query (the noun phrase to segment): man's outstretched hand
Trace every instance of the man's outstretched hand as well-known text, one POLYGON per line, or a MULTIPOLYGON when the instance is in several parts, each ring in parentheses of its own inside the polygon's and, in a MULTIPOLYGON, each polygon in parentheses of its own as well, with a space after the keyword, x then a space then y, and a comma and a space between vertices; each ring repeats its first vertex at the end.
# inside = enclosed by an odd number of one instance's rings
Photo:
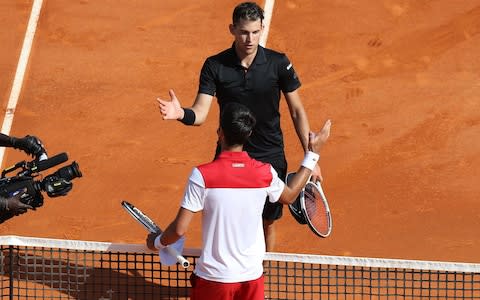
POLYGON ((157 98, 158 103, 159 105, 160 113, 162 114, 162 118, 165 120, 175 120, 182 119, 184 116, 184 112, 179 101, 176 96, 173 90, 171 89, 170 88, 169 93, 171 99, 170 100, 166 100, 159 98, 157 98))
MULTIPOLYGON (((317 153, 319 153, 321 147, 325 144, 328 139, 330 135, 331 124, 332 126, 331 120, 327 120, 324 125, 322 129, 317 133, 311 132, 309 134, 309 144, 308 146, 310 151, 317 153)), ((322 182, 323 179, 319 165, 317 164, 312 172, 312 181, 318 181, 322 182)))
POLYGON ((330 135, 331 123, 332 125, 331 120, 327 120, 324 125, 322 129, 318 132, 317 133, 311 132, 309 134, 309 150, 316 153, 319 153, 321 147, 325 144, 328 139, 330 135))

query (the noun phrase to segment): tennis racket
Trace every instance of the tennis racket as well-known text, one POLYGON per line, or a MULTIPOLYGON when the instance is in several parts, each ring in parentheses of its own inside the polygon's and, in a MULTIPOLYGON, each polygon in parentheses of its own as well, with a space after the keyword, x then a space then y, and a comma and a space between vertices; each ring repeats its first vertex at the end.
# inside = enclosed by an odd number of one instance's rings
POLYGON ((300 198, 301 209, 311 230, 320 237, 328 237, 332 230, 332 218, 328 203, 322 188, 320 182, 314 182, 310 181, 306 183, 303 193, 303 197, 300 198))
MULTIPOLYGON (((121 204, 124 209, 150 233, 162 233, 162 230, 145 214, 139 209, 133 205, 126 201, 122 201, 121 204)), ((188 268, 190 264, 188 260, 187 260, 179 253, 173 248, 169 246, 165 248, 169 253, 169 254, 176 258, 177 262, 184 268, 188 268)))
MULTIPOLYGON (((332 218, 328 202, 321 186, 320 182, 313 182, 309 180, 298 196, 295 202, 289 205, 289 208, 292 214, 300 224, 307 224, 314 233, 319 236, 324 238, 329 236, 332 230, 332 218)), ((288 173, 286 179, 286 183, 291 180, 295 173, 288 173)))
MULTIPOLYGON (((304 189, 302 189, 296 199, 293 203, 288 205, 288 207, 292 215, 298 223, 303 225, 308 223, 307 222, 306 217, 305 217, 301 208, 301 206, 300 199, 303 197, 304 189)), ((293 172, 292 172, 287 174, 285 181, 286 184, 292 180, 294 175, 297 173, 293 172)))

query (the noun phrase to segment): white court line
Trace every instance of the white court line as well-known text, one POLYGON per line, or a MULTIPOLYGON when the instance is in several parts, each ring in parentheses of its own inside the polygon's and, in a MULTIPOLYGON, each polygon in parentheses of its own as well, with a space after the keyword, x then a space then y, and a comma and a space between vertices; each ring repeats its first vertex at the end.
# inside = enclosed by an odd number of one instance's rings
MULTIPOLYGON (((14 114, 22 86, 27 65, 36 29, 42 6, 43 0, 34 0, 24 41, 12 88, 7 106, 3 124, 0 132, 9 135, 13 121, 14 114)), ((268 37, 269 29, 275 0, 266 0, 264 8, 264 30, 260 42, 261 46, 265 47, 268 37)), ((2 164, 5 151, 5 147, 0 147, 0 167, 2 164)))
POLYGON ((273 11, 274 4, 275 0, 267 0, 265 1, 264 12, 264 26, 263 33, 260 39, 260 46, 265 47, 268 37, 270 25, 271 20, 273 11))
MULTIPOLYGON (((43 1, 44 0, 34 0, 23 44, 10 95, 6 110, 1 132, 8 135, 10 132, 13 121, 14 114, 23 83, 25 73, 29 58, 34 37, 43 1)), ((0 167, 2 164, 5 151, 5 147, 0 147, 0 167)))

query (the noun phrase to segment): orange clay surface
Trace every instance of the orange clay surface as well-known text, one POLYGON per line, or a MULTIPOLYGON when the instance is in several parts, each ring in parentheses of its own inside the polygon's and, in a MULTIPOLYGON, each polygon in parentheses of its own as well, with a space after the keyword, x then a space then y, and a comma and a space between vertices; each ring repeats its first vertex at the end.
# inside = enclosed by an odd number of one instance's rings
MULTIPOLYGON (((333 234, 327 239, 317 238, 307 227, 297 224, 286 208, 278 227, 276 251, 336 255, 479 262, 480 244, 480 0, 459 1, 445 0, 344 0, 340 1, 287 0, 276 1, 267 46, 288 54, 303 83, 300 92, 313 129, 318 130, 328 117, 333 121, 331 139, 322 153, 321 164, 325 180, 324 188, 330 203, 334 222, 333 234)), ((45 1, 43 6, 24 84, 15 115, 11 135, 34 134, 42 139, 50 155, 65 152, 80 165, 84 178, 74 179, 74 188, 65 198, 46 198, 44 207, 0 224, 0 234, 131 243, 143 243, 146 232, 121 209, 120 202, 125 199, 140 207, 164 227, 176 214, 186 180, 193 166, 211 160, 215 145, 218 108, 213 104, 206 124, 200 127, 184 127, 179 122, 162 120, 155 100, 157 96, 168 98, 168 88, 174 88, 181 102, 187 106, 192 103, 197 91, 199 71, 205 58, 230 46, 232 39, 228 31, 232 10, 238 1, 173 1, 87 0, 65 1, 45 1)), ((33 1, 0 1, 0 93, 3 112, 7 103, 31 7, 33 1)), ((290 170, 295 170, 303 155, 285 104, 282 99, 283 127, 290 170)), ((200 247, 200 218, 198 214, 187 235, 187 247, 200 247)), ((3 167, 28 158, 20 151, 7 148, 3 167)), ((58 168, 52 168, 43 173, 47 176, 58 168)))

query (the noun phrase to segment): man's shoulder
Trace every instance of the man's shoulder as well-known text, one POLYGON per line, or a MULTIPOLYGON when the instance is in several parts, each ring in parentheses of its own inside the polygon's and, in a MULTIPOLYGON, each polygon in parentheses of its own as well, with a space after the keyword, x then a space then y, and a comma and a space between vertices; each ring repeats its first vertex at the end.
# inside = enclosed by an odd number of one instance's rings
POLYGON ((282 60, 288 57, 287 56, 284 52, 279 52, 279 51, 268 48, 263 48, 262 46, 261 50, 262 49, 265 55, 266 56, 270 59, 275 59, 282 60))
POLYGON ((268 163, 262 162, 248 156, 240 160, 228 158, 216 158, 215 160, 197 166, 196 169, 204 176, 207 174, 219 174, 224 176, 226 171, 227 173, 229 169, 243 169, 249 172, 256 173, 270 173, 271 165, 268 163))
POLYGON ((272 49, 266 48, 259 46, 259 51, 257 55, 258 56, 259 54, 259 58, 258 60, 259 64, 267 62, 272 66, 277 66, 277 68, 284 67, 282 66, 287 66, 291 63, 290 62, 286 54, 272 49))
MULTIPOLYGON (((223 168, 222 164, 228 164, 234 161, 238 161, 236 159, 224 158, 216 158, 215 160, 201 164, 195 167, 200 170, 201 170, 213 168, 223 168)), ((245 163, 250 167, 259 168, 270 168, 271 165, 268 163, 266 163, 251 157, 248 155, 248 156, 243 158, 241 161, 245 163)))
POLYGON ((202 177, 207 188, 218 188, 222 187, 237 188, 254 187, 256 188, 268 186, 271 182, 273 177, 272 168, 270 164, 258 161, 249 157, 245 157, 241 159, 224 158, 220 157, 211 162, 197 166, 198 170, 202 177))
POLYGON ((235 56, 234 52, 232 48, 229 48, 210 56, 206 59, 206 61, 217 62, 221 62, 228 61, 234 58, 235 56))

